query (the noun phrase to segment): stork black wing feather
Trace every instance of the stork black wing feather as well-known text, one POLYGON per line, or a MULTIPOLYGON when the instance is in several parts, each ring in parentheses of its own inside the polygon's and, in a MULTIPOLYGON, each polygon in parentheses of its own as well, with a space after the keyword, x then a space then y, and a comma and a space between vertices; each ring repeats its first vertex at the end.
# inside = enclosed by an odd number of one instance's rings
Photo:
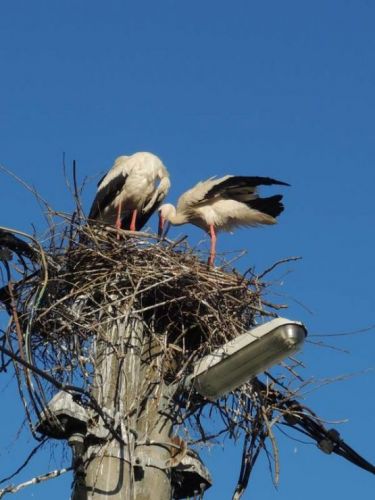
POLYGON ((208 199, 218 194, 229 197, 231 196, 231 193, 235 192, 243 188, 255 188, 260 185, 279 185, 290 186, 289 184, 281 181, 276 180, 272 178, 267 177, 251 176, 231 176, 222 182, 212 187, 205 195, 204 199, 208 199))
POLYGON ((104 209, 106 207, 113 201, 123 188, 126 182, 128 175, 121 173, 115 177, 104 186, 98 189, 96 196, 91 207, 88 219, 96 219, 104 209))
POLYGON ((99 187, 101 183, 102 183, 106 176, 107 176, 108 172, 105 174, 104 174, 98 182, 97 185, 97 187, 99 187))

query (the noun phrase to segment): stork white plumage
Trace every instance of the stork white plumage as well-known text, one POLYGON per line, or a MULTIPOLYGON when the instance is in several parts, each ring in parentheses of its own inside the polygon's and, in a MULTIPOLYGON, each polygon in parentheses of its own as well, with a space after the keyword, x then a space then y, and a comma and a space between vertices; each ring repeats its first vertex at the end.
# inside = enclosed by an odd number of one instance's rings
POLYGON ((213 177, 205 181, 200 182, 195 186, 180 196, 176 207, 170 204, 164 204, 159 209, 159 235, 165 235, 169 226, 166 222, 175 225, 181 225, 187 223, 191 223, 203 229, 209 233, 211 240, 209 263, 211 267, 214 263, 216 252, 216 232, 221 231, 229 231, 238 226, 247 226, 270 225, 277 223, 276 217, 283 211, 282 195, 276 195, 265 198, 260 198, 257 193, 257 187, 261 185, 279 185, 290 186, 287 183, 266 177, 238 176, 229 175, 219 178, 213 177))
POLYGON ((88 218, 92 220, 97 220, 109 225, 113 225, 117 228, 128 228, 133 231, 141 229, 146 223, 152 214, 158 207, 168 193, 170 186, 169 174, 162 162, 156 155, 146 152, 139 152, 129 156, 121 156, 116 159, 114 165, 103 178, 99 181, 96 196, 93 202, 88 218))

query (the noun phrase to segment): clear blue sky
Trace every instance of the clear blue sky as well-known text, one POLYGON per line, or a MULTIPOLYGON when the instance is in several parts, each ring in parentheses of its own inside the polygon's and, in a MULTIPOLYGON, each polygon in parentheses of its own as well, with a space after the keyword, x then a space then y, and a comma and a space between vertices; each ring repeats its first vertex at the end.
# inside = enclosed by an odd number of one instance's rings
MULTIPOLYGON (((264 1, 183 0, 120 0, 3 0, 0 5, 0 162, 33 185, 59 210, 72 210, 72 202, 62 179, 62 153, 78 161, 79 175, 92 178, 83 198, 88 209, 99 174, 109 168, 116 156, 146 149, 160 155, 169 169, 173 180, 170 201, 201 178, 228 173, 272 176, 292 184, 285 194, 286 209, 277 228, 238 231, 218 238, 221 251, 249 250, 237 265, 241 270, 253 265, 260 271, 278 259, 301 254, 303 260, 275 273, 271 298, 290 304, 287 316, 305 321, 313 340, 328 342, 351 352, 347 354, 307 344, 302 357, 307 366, 303 376, 323 379, 374 367, 374 329, 362 334, 339 337, 312 337, 360 329, 374 324, 374 164, 375 4, 369 0, 264 1)), ((256 464, 246 498, 296 500, 374 498, 374 477, 337 457, 323 455, 316 447, 280 438, 281 476, 279 491, 273 489, 265 460, 256 464)), ((350 419, 338 428, 348 443, 374 463, 374 373, 370 371, 306 395, 305 403, 327 419, 350 419)), ((0 469, 2 477, 21 464, 32 444, 26 436, 14 441, 23 416, 12 382, 2 393, 0 469)), ((1 224, 29 231, 33 222, 42 232, 44 223, 34 199, 8 177, 0 175, 1 224)), ((211 449, 208 461, 215 483, 207 499, 228 500, 236 481, 241 451, 228 447, 211 449)), ((16 497, 61 500, 69 498, 70 476, 25 490, 16 497)), ((59 466, 59 448, 53 461, 40 454, 20 480, 59 466)), ((203 239, 199 229, 189 231, 192 244, 203 239)))

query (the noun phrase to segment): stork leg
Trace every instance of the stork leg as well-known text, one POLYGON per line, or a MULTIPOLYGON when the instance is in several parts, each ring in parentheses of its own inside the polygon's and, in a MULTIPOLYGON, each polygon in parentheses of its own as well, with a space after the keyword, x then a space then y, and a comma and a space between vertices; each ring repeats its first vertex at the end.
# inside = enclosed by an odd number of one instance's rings
POLYGON ((133 210, 131 222, 130 227, 130 231, 136 231, 136 224, 137 210, 133 210))
MULTIPOLYGON (((121 218, 121 214, 122 204, 120 201, 118 208, 117 216, 115 226, 118 230, 121 229, 122 223, 121 218)), ((120 236, 118 231, 117 235, 117 239, 120 239, 120 236)))
POLYGON ((210 237, 211 241, 210 250, 210 255, 208 261, 208 266, 213 268, 216 255, 216 235, 214 225, 211 224, 210 227, 210 237))

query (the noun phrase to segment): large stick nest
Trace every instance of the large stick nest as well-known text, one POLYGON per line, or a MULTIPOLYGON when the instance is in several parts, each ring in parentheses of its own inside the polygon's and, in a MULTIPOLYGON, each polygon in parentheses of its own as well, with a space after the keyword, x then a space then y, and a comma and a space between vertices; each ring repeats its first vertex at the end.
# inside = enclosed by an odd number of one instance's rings
POLYGON ((43 352, 43 358, 56 366, 47 366, 51 370, 68 368, 70 374, 71 364, 67 359, 62 364, 62 345, 79 358, 87 358, 87 352, 77 353, 78 348, 85 349, 89 340, 97 334, 98 328, 103 322, 122 318, 130 312, 132 316, 142 317, 152 334, 161 336, 173 353, 176 366, 198 358, 247 330, 256 322, 256 316, 269 314, 263 309, 261 294, 262 286, 255 277, 246 278, 234 270, 229 271, 222 268, 210 268, 196 256, 185 242, 176 245, 169 242, 160 242, 149 234, 132 234, 122 230, 120 234, 109 228, 105 230, 99 226, 80 226, 74 224, 74 237, 71 228, 63 233, 63 241, 56 242, 56 236, 50 239, 50 247, 44 250, 47 268, 17 283, 15 292, 18 296, 17 312, 24 331, 30 331, 30 344, 32 353, 43 352))

